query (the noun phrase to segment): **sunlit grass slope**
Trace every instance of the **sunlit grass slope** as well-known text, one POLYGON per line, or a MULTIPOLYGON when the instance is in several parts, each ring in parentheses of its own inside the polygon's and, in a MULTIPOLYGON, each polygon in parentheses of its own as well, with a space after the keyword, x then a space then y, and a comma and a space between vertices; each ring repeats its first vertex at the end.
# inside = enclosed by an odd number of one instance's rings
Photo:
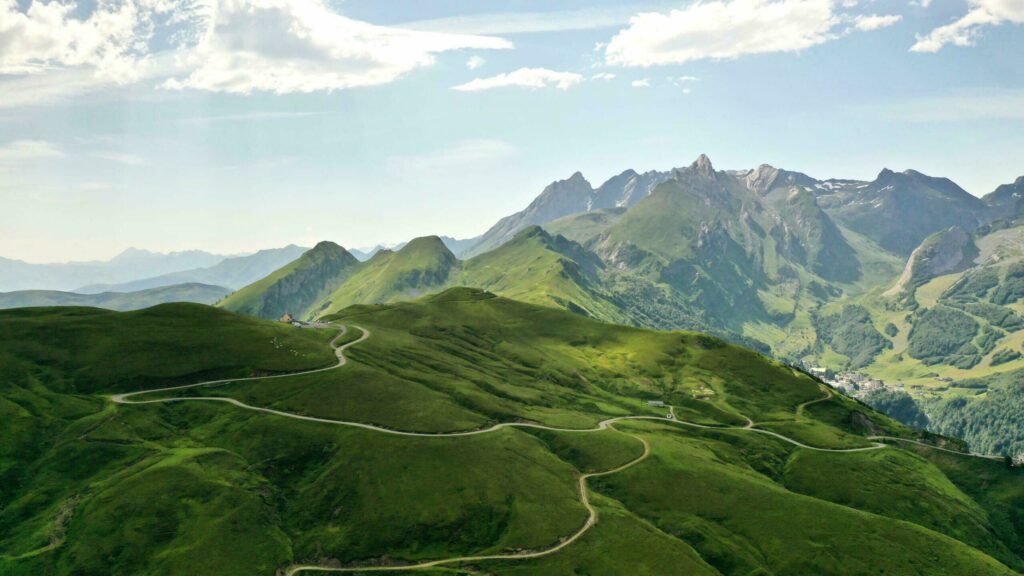
MULTIPOLYGON (((372 336, 349 349, 347 366, 327 372, 188 390, 187 395, 231 396, 255 406, 416 432, 475 430, 500 422, 532 422, 583 429, 614 416, 666 414, 646 402, 656 398, 675 406, 678 418, 731 429, 700 429, 667 422, 623 421, 602 431, 578 432, 514 428, 461 437, 413 437, 272 415, 207 401, 125 405, 110 404, 104 394, 219 376, 297 370, 331 364, 330 333, 249 319, 202 306, 171 306, 124 314, 87 310, 29 310, 0 314, 0 375, 0 575, 273 575, 295 564, 344 566, 547 549, 581 529, 588 514, 577 490, 578 475, 615 469, 644 455, 642 437, 653 449, 650 456, 621 471, 588 481, 599 523, 561 551, 531 560, 480 561, 422 572, 432 574, 776 574, 1013 574, 1021 568, 1021 476, 1000 463, 891 447, 869 452, 821 453, 743 427, 749 422, 820 447, 870 446, 869 434, 911 435, 910 431, 849 398, 825 398, 818 382, 762 356, 700 334, 656 332, 601 323, 560 310, 508 300, 476 289, 455 288, 414 302, 350 307, 332 319, 369 330, 372 336)), ((345 342, 363 334, 353 327, 345 342)))

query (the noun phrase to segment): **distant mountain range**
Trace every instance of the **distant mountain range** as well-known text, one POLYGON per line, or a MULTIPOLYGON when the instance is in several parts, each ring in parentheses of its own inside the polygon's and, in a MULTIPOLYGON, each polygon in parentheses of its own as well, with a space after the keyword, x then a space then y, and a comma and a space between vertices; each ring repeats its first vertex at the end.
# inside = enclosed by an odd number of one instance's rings
POLYGON ((291 245, 281 248, 261 250, 251 255, 222 258, 212 265, 177 271, 156 276, 144 276, 128 282, 113 284, 93 284, 83 286, 74 291, 81 293, 118 292, 130 292, 164 286, 189 283, 201 283, 232 288, 239 288, 262 278, 271 272, 301 256, 308 248, 291 245))
POLYGON ((292 246, 122 284, 84 287, 87 291, 132 290, 192 282, 225 286, 236 291, 218 303, 225 309, 273 319, 287 313, 302 318, 319 318, 356 304, 378 304, 407 300, 454 286, 468 286, 610 322, 665 329, 689 329, 708 332, 800 365, 841 372, 854 371, 904 387, 923 408, 961 380, 1024 369, 1024 228, 1020 224, 1024 176, 979 199, 946 178, 882 169, 874 180, 818 179, 803 173, 764 165, 748 170, 719 170, 703 155, 687 166, 664 171, 626 170, 595 188, 580 172, 550 184, 523 210, 501 219, 477 239, 427 236, 394 246, 351 251, 328 241, 308 250, 292 246))
MULTIPOLYGON (((481 237, 477 237, 465 239, 458 239, 448 236, 440 236, 439 238, 446 247, 454 254, 459 257, 464 256, 468 250, 476 245, 480 242, 481 237)), ((360 248, 350 249, 349 251, 358 261, 366 261, 370 259, 379 252, 385 250, 395 251, 399 250, 405 246, 408 242, 401 242, 396 244, 388 245, 379 244, 371 248, 360 248)))
POLYGON ((231 292, 229 288, 194 283, 146 289, 129 293, 109 292, 90 294, 43 290, 30 290, 0 293, 0 309, 47 306, 87 306, 122 311, 137 310, 169 302, 189 302, 205 304, 213 304, 231 292))
POLYGON ((211 266, 223 260, 224 256, 201 251, 188 251, 163 254, 134 248, 130 248, 108 261, 97 261, 42 264, 29 263, 0 257, 0 291, 8 291, 29 289, 72 290, 87 284, 114 284, 151 276, 156 276, 196 268, 211 266))
POLYGON ((1024 359, 1016 355, 1024 339, 1024 322, 1014 323, 1017 303, 1016 272, 1005 267, 1019 259, 1005 246, 1024 236, 1024 228, 1015 228, 1022 178, 982 198, 974 197, 948 179, 885 169, 872 181, 822 179, 766 165, 750 170, 717 170, 705 155, 683 168, 642 174, 629 169, 595 188, 579 173, 551 184, 524 210, 500 220, 459 255, 440 237, 423 237, 392 249, 377 250, 363 262, 337 245, 324 245, 306 255, 337 262, 337 266, 287 266, 221 303, 226 308, 272 318, 286 311, 307 319, 333 313, 352 305, 397 302, 458 285, 480 288, 518 300, 562 308, 605 321, 649 327, 706 331, 802 365, 854 371, 908 385, 927 397, 949 387, 946 380, 1024 368, 1024 359), (997 265, 999 273, 983 273, 989 288, 1002 291, 968 307, 950 305, 947 297, 936 300, 931 282, 997 265), (939 345, 937 337, 954 337, 955 346, 939 345))

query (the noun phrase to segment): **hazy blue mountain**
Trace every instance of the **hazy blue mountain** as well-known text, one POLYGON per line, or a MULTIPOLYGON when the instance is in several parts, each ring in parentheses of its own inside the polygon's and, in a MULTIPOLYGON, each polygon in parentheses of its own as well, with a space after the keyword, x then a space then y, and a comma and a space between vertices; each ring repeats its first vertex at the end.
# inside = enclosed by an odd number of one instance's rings
POLYGON ((1024 209, 1024 175, 1015 180, 1013 184, 1005 184, 998 187, 992 192, 982 198, 985 203, 993 209, 993 216, 996 218, 1014 218, 1021 214, 1024 209))
POLYGON ((196 250, 166 253, 158 253, 135 248, 130 248, 107 261, 93 261, 38 264, 0 257, 0 291, 7 291, 27 289, 70 290, 89 284, 111 284, 200 267, 211 266, 223 260, 224 256, 196 250))
POLYGON ((180 271, 153 277, 148 277, 118 284, 96 284, 83 286, 75 291, 82 293, 95 293, 107 291, 127 292, 185 283, 200 283, 224 286, 233 289, 237 289, 257 281, 302 255, 308 248, 292 245, 280 248, 262 250, 250 255, 225 258, 212 266, 180 271))
POLYGON ((390 245, 378 244, 369 248, 358 248, 350 249, 349 252, 358 260, 362 262, 368 261, 375 256, 378 252, 385 251, 395 251, 399 250, 405 246, 408 242, 401 242, 399 243, 390 245))
POLYGON ((47 306, 88 306, 121 311, 136 310, 171 302, 188 302, 204 304, 213 304, 231 292, 229 288, 196 283, 189 283, 153 288, 132 292, 106 292, 95 294, 84 294, 69 292, 45 290, 28 290, 0 293, 0 309, 47 306))
POLYGON ((816 189, 819 203, 837 221, 877 242, 883 248, 906 257, 926 238, 937 231, 956 225, 969 233, 991 219, 989 207, 980 199, 967 192, 947 178, 930 177, 912 169, 898 173, 884 168, 873 182, 829 181, 816 189))
POLYGON ((287 313, 297 318, 306 318, 310 308, 344 282, 358 267, 360 263, 352 254, 333 242, 323 241, 294 260, 265 277, 233 293, 218 304, 218 306, 239 313, 271 319, 277 319, 287 313))
POLYGON ((479 242, 480 236, 476 237, 463 239, 458 239, 448 236, 440 236, 440 239, 452 254, 460 258, 464 256, 473 246, 479 242))
POLYGON ((501 219, 478 239, 471 248, 465 251, 464 256, 474 256, 493 249, 510 240, 520 231, 532 225, 541 225, 569 215, 603 209, 628 208, 649 195, 655 186, 669 177, 669 173, 652 171, 640 175, 633 170, 627 170, 607 180, 595 190, 579 171, 567 179, 556 181, 547 186, 536 199, 523 210, 501 219))

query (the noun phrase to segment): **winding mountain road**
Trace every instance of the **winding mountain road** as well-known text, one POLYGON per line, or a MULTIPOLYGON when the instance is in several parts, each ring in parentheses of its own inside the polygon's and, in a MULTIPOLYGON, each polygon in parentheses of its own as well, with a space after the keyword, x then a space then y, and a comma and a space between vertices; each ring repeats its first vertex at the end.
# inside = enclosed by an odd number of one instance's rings
MULTIPOLYGON (((702 424, 676 419, 674 408, 670 406, 669 417, 640 415, 615 417, 601 421, 593 428, 562 428, 527 422, 506 422, 475 430, 431 433, 397 430, 360 422, 322 418, 291 413, 247 404, 233 398, 192 396, 135 400, 136 396, 230 383, 289 377, 318 373, 339 368, 347 363, 344 350, 369 338, 370 330, 354 325, 362 334, 359 338, 342 345, 336 343, 348 332, 348 326, 341 325, 339 334, 330 342, 338 359, 335 365, 306 371, 267 376, 222 379, 178 386, 111 395, 110 401, 127 405, 194 401, 221 402, 251 411, 312 422, 358 428, 400 436, 437 438, 442 437, 460 437, 491 433, 506 428, 527 428, 570 433, 587 433, 610 429, 634 438, 644 446, 642 454, 629 462, 609 470, 579 475, 577 482, 580 502, 588 510, 588 518, 576 532, 548 548, 503 554, 453 557, 405 565, 391 565, 332 567, 309 565, 294 565, 285 571, 286 576, 312 571, 327 572, 369 572, 421 570, 444 565, 478 561, 528 559, 541 557, 558 552, 579 539, 597 523, 598 513, 590 502, 587 484, 588 479, 617 473, 636 465, 648 458, 651 452, 649 442, 642 437, 614 428, 615 423, 630 420, 646 420, 708 430, 743 431, 767 435, 804 449, 838 453, 871 451, 886 448, 886 444, 877 441, 869 446, 853 448, 825 448, 808 445, 779 433, 759 428, 748 418, 745 426, 722 426, 702 424)), ((911 440, 874 435, 870 440, 892 440, 913 443, 957 454, 988 458, 994 457, 957 452, 911 440)), ((798 405, 796 412, 801 414, 805 406, 831 398, 832 392, 825 389, 825 396, 798 405)), ((325 327, 331 324, 317 324, 312 327, 325 327)))
POLYGON ((285 576, 293 576, 301 572, 317 571, 322 572, 367 572, 420 570, 444 565, 471 562, 501 560, 517 560, 537 558, 556 553, 577 541, 597 523, 598 517, 597 511, 590 502, 587 482, 590 478, 614 474, 629 468, 648 458, 651 452, 650 445, 646 439, 617 429, 610 425, 611 429, 638 440, 643 446, 642 455, 622 465, 605 471, 583 474, 578 477, 577 488, 581 502, 588 512, 588 517, 584 523, 575 533, 552 546, 544 549, 502 554, 453 557, 411 564, 401 565, 354 566, 346 567, 328 567, 313 565, 296 565, 288 568, 285 572, 285 576))
POLYGON ((957 455, 997 461, 1004 461, 1005 457, 996 455, 967 452, 958 451, 911 439, 879 435, 866 437, 871 440, 883 440, 894 441, 913 444, 936 450, 945 452, 957 455))
POLYGON ((331 341, 338 359, 337 364, 323 368, 277 375, 215 380, 185 385, 111 395, 110 400, 119 404, 138 404, 169 403, 189 401, 222 402, 253 411, 312 422, 360 428, 393 435, 416 437, 460 437, 490 433, 509 427, 538 429, 558 432, 577 433, 595 432, 608 429, 613 423, 631 420, 650 420, 709 430, 731 430, 746 431, 769 435, 799 447, 814 450, 832 452, 856 452, 885 448, 886 444, 876 443, 870 446, 855 448, 823 448, 808 445, 773 431, 755 428, 748 418, 748 424, 744 426, 723 426, 702 424, 674 418, 674 408, 670 407, 673 417, 639 415, 615 417, 601 421, 594 428, 564 428, 526 422, 506 422, 479 429, 449 432, 420 432, 397 430, 361 422, 314 417, 250 405, 233 398, 221 397, 191 396, 135 400, 131 398, 141 395, 212 386, 229 383, 299 376, 332 370, 344 366, 347 361, 344 350, 369 338, 371 334, 367 329, 352 325, 363 333, 360 338, 339 346, 335 343, 347 333, 348 326, 341 326, 339 335, 331 341))

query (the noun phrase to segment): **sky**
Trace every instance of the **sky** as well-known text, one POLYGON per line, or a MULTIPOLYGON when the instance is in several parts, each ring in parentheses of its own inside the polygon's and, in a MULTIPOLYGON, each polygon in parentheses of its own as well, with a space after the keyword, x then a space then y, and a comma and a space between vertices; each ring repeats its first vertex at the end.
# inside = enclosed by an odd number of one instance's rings
POLYGON ((394 243, 425 234, 475 237, 501 217, 523 208, 549 183, 580 171, 595 185, 628 168, 640 171, 687 165, 705 152, 719 169, 745 169, 765 163, 819 177, 871 179, 884 167, 949 177, 979 197, 1024 174, 1024 0, 711 0, 695 1, 317 0, 0 0, 0 256, 38 262, 109 258, 129 246, 159 251, 199 249, 228 254, 327 239, 351 248, 394 243))

